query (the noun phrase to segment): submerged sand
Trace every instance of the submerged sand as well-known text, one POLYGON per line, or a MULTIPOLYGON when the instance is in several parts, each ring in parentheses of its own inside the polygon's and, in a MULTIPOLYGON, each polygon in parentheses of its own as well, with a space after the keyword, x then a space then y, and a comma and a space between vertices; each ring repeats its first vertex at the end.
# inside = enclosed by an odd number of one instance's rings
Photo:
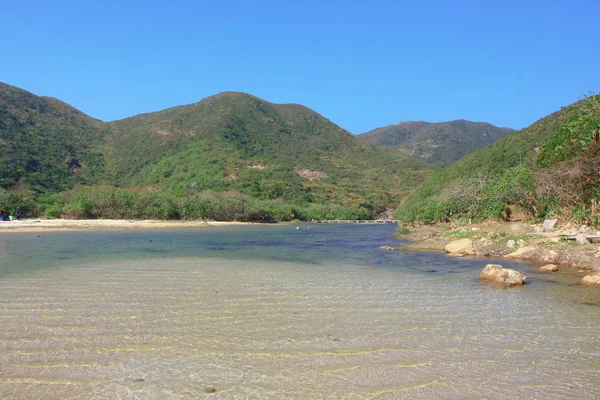
POLYGON ((246 225, 251 223, 246 222, 204 221, 205 220, 183 221, 179 220, 175 221, 155 220, 125 220, 103 219, 72 220, 60 219, 23 219, 25 220, 8 221, 0 222, 0 232, 13 231, 17 230, 21 232, 30 232, 56 230, 115 230, 138 229, 175 228, 193 228, 236 225, 246 225))

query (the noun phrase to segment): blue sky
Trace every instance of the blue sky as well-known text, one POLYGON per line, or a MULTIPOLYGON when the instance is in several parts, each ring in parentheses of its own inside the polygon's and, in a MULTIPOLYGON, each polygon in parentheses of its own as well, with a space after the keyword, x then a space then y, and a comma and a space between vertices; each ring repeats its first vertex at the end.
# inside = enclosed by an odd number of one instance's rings
POLYGON ((365 1, 311 0, 290 2, 276 1, 200 1, 182 0, 160 1, 50 1, 5 1, 0 10, 0 81, 37 93, 58 98, 96 118, 107 121, 193 102, 227 90, 247 92, 276 103, 298 103, 308 106, 354 134, 406 120, 442 121, 462 118, 520 129, 591 91, 600 91, 600 44, 598 40, 600 0, 458 1, 365 1))

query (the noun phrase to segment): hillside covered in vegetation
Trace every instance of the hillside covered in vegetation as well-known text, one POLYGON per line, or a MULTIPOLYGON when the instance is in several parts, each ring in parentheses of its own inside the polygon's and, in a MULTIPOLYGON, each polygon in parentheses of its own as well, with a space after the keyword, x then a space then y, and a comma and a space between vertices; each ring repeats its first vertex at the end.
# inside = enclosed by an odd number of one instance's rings
POLYGON ((593 95, 543 118, 532 125, 471 154, 457 162, 437 172, 415 191, 408 196, 407 200, 397 211, 398 218, 406 222, 437 222, 459 217, 476 219, 504 217, 508 219, 516 213, 535 218, 561 216, 596 226, 599 222, 598 203, 600 199, 600 103, 597 96, 593 95))
POLYGON ((104 169, 104 159, 100 151, 107 128, 102 122, 89 117, 70 106, 54 98, 40 97, 15 87, 0 83, 0 163, 0 187, 7 189, 21 185, 37 192, 56 191, 72 188, 76 184, 91 184, 99 182, 104 169))
POLYGON ((55 99, 36 96, 3 83, 0 87, 0 139, 5 149, 0 160, 0 201, 6 197, 4 208, 22 208, 32 213, 79 218, 196 218, 258 220, 273 220, 339 218, 370 218, 392 206, 433 172, 432 168, 410 156, 372 147, 308 108, 296 104, 277 105, 243 93, 222 93, 196 103, 107 123, 100 122, 55 99), (16 206, 15 192, 22 201, 16 206))
POLYGON ((509 128, 499 128, 488 123, 460 120, 440 123, 429 123, 421 121, 404 122, 377 129, 358 135, 360 139, 374 146, 388 148, 405 153, 422 160, 430 164, 442 167, 449 165, 455 162, 474 151, 497 141, 515 131, 509 128))

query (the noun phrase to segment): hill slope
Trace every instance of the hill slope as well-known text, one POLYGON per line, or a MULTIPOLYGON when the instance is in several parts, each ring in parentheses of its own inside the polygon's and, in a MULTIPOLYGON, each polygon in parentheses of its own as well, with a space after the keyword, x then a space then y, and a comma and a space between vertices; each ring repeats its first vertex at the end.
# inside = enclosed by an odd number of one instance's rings
POLYGON ((383 204, 394 203, 433 171, 429 166, 406 155, 397 155, 385 150, 375 149, 308 108, 294 104, 276 105, 247 94, 230 92, 213 96, 194 104, 137 116, 109 123, 113 133, 109 140, 114 150, 107 166, 121 185, 156 186, 174 193, 198 192, 206 189, 239 191, 260 198, 279 198, 298 201, 328 201, 357 205, 363 202, 383 204))
POLYGON ((500 128, 487 123, 466 121, 465 119, 439 123, 429 123, 421 121, 404 122, 373 130, 357 136, 362 140, 377 147, 389 147, 423 160, 428 163, 439 166, 447 166, 476 150, 492 143, 515 131, 509 128, 500 128))
MULTIPOLYGON (((536 177, 532 175, 539 170, 537 159, 540 152, 556 138, 567 121, 581 113, 581 103, 575 103, 543 118, 528 127, 514 133, 488 146, 474 152, 453 164, 438 171, 423 183, 419 188, 409 195, 404 205, 398 209, 398 214, 401 219, 409 221, 430 221, 444 219, 448 212, 455 214, 470 214, 474 216, 483 212, 481 207, 490 207, 490 216, 505 204, 511 202, 510 196, 522 203, 525 209, 537 201, 534 186, 536 177), (469 211, 463 209, 467 202, 476 198, 482 201, 486 198, 490 199, 487 205, 482 203, 477 204, 469 211)), ((539 208, 537 213, 544 213, 539 208)), ((562 169, 558 164, 555 168, 562 169)))
POLYGON ((0 187, 9 188, 19 184, 41 191, 65 189, 79 183, 92 183, 98 180, 103 168, 103 159, 99 149, 105 132, 102 123, 89 117, 70 106, 53 98, 37 96, 18 88, 6 84, 0 83, 0 161, 0 187))
POLYGON ((0 142, 4 150, 0 153, 0 188, 27 187, 39 193, 63 191, 78 185, 106 185, 127 188, 135 187, 177 196, 188 196, 208 191, 223 192, 265 200, 274 200, 297 204, 320 203, 360 207, 374 213, 394 204, 433 172, 433 168, 409 156, 372 147, 308 108, 294 104, 276 105, 247 94, 229 92, 213 96, 196 103, 107 123, 96 120, 55 99, 37 96, 9 85, 0 84, 0 142))

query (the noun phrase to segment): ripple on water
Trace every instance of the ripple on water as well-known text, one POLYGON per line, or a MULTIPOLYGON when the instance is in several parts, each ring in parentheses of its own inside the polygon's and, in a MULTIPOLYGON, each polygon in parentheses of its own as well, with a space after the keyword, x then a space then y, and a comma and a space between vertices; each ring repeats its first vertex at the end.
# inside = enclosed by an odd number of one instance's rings
POLYGON ((380 399, 425 398, 546 398, 600 398, 600 356, 597 345, 598 314, 595 308, 561 300, 542 287, 532 285, 524 291, 499 290, 478 284, 467 267, 453 263, 448 274, 437 259, 424 268, 326 263, 299 263, 198 258, 142 259, 129 262, 114 261, 5 277, 0 282, 0 399, 63 398, 110 399, 119 398, 188 399, 202 397, 206 386, 218 388, 211 398, 376 398, 380 399))

